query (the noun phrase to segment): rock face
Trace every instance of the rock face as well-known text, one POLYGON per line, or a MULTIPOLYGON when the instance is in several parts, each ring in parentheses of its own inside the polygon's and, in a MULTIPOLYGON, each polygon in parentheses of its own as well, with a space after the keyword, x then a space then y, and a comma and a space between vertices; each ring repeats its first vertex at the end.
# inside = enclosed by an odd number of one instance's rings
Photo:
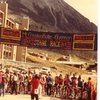
MULTIPOLYGON (((12 12, 12 14, 21 15, 19 16, 25 15, 29 16, 31 20, 31 29, 35 30, 33 29, 35 28, 39 28, 50 31, 56 31, 71 32, 69 33, 75 32, 79 32, 83 33, 86 32, 90 33, 97 32, 97 26, 91 22, 86 18, 65 2, 62 0, 8 0, 9 7, 12 12)), ((0 0, 1 1, 3 0, 0 0)))

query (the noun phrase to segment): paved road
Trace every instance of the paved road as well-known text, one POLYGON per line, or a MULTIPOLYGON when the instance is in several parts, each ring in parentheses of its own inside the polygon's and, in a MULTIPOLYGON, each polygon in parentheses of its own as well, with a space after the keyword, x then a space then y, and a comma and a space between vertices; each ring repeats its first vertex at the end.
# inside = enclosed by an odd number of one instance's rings
MULTIPOLYGON (((2 96, 1 95, 0 100, 31 100, 30 95, 14 95, 6 94, 4 97, 2 96)), ((62 100, 59 98, 50 97, 44 96, 46 97, 42 97, 41 99, 38 100, 62 100)))

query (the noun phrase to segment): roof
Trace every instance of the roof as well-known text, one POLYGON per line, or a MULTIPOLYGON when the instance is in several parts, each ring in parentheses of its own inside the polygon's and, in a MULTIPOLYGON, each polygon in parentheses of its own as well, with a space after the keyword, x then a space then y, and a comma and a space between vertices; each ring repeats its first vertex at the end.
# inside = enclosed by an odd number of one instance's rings
POLYGON ((63 57, 61 57, 56 60, 57 61, 68 61, 68 59, 63 57))
POLYGON ((7 20, 14 24, 15 24, 14 20, 10 18, 7 18, 7 20))

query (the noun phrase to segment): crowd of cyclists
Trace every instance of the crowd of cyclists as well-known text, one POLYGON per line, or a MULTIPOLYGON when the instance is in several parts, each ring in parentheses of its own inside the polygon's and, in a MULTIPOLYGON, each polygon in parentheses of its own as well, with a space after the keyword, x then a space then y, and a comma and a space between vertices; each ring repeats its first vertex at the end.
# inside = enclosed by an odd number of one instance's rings
POLYGON ((40 100, 38 99, 43 97, 41 96, 47 96, 45 95, 56 97, 63 98, 67 100, 73 100, 71 99, 78 100, 96 100, 97 93, 97 89, 94 85, 90 76, 87 81, 87 82, 82 79, 82 75, 77 75, 76 73, 70 74, 66 73, 64 76, 62 73, 54 75, 52 75, 49 71, 47 75, 43 74, 34 72, 36 71, 31 71, 30 69, 27 71, 18 71, 20 72, 12 71, 5 71, 1 69, 0 72, 0 96, 4 95, 8 93, 17 95, 20 94, 31 94, 31 100, 35 100, 33 99, 36 98, 36 100, 40 100))

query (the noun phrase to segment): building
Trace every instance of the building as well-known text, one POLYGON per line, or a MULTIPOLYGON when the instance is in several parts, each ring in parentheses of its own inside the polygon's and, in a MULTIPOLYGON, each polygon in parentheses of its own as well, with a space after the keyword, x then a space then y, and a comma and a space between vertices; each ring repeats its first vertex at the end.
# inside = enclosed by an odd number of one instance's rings
POLYGON ((3 13, 3 18, 2 27, 6 27, 7 16, 8 10, 8 4, 7 3, 2 1, 1 3, 0 1, 0 9, 3 13))
POLYGON ((17 53, 16 57, 16 61, 22 61, 26 62, 27 52, 27 47, 21 46, 17 46, 17 50, 16 53, 17 51, 16 55, 17 53))
MULTIPOLYGON (((26 62, 27 52, 27 47, 21 46, 17 46, 17 51, 16 60, 18 61, 22 61, 26 62)), ((29 17, 23 17, 21 25, 19 25, 19 29, 24 30, 29 30, 29 17)))
POLYGON ((4 20, 4 12, 0 10, 0 27, 4 27, 3 26, 4 21, 3 23, 4 20))
MULTIPOLYGON (((27 51, 27 47, 18 46, 13 44, 14 45, 10 44, 4 44, 0 43, 0 58, 3 62, 4 59, 15 61, 22 61, 26 62, 27 51)), ((8 3, 4 2, 0 2, 0 27, 5 27, 6 28, 13 29, 28 30, 29 28, 29 18, 28 17, 24 17, 22 21, 21 25, 20 25, 12 20, 11 18, 8 18, 8 3)))
POLYGON ((29 30, 29 17, 24 16, 20 25, 19 24, 19 29, 28 30, 29 30))

